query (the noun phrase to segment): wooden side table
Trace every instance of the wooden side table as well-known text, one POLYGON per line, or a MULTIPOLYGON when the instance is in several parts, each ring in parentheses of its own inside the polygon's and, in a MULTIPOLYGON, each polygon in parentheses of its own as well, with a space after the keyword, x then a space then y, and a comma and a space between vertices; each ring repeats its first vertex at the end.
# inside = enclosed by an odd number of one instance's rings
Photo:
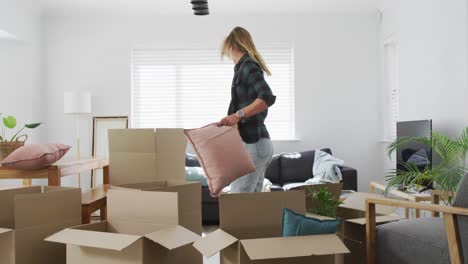
POLYGON ((90 223, 92 213, 100 209, 100 220, 106 220, 107 216, 107 192, 111 186, 108 184, 104 184, 104 185, 93 188, 83 193, 82 194, 82 224, 86 224, 90 223))
POLYGON ((64 159, 46 168, 38 170, 18 170, 0 166, 0 179, 23 179, 23 185, 31 185, 31 179, 48 179, 48 186, 61 186, 61 178, 66 176, 77 175, 82 172, 89 171, 96 169, 103 169, 103 174, 104 178, 103 180, 104 184, 109 184, 109 161, 105 159, 93 157, 94 158, 81 158, 80 160, 74 159, 64 159))
MULTIPOLYGON (((431 194, 425 193, 411 193, 402 191, 395 189, 391 189, 388 193, 404 200, 405 200, 413 202, 431 202, 432 200, 431 194)), ((385 191, 387 187, 383 184, 375 182, 371 182, 370 185, 370 192, 373 193, 377 190, 384 192, 385 191)), ((415 218, 420 218, 420 209, 415 209, 415 218)), ((409 219, 409 208, 405 208, 405 217, 409 219)))

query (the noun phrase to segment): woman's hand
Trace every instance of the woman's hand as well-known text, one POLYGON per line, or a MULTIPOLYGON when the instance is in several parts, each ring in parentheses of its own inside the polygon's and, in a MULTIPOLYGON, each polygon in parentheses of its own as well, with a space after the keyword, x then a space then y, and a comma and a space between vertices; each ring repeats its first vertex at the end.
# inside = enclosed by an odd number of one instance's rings
POLYGON ((233 114, 228 116, 227 116, 220 120, 217 124, 219 126, 233 126, 237 124, 240 120, 240 118, 236 115, 238 114, 233 114))

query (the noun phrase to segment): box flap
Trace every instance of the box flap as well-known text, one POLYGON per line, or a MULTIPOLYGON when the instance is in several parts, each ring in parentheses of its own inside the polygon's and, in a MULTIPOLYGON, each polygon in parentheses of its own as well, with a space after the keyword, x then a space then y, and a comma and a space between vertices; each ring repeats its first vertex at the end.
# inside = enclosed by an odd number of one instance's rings
POLYGON ((110 165, 110 175, 111 173, 110 182, 112 184, 124 184, 134 182, 144 182, 156 178, 156 141, 154 129, 110 129, 108 132, 109 156, 110 165))
POLYGON ((238 241, 238 239, 220 229, 218 229, 210 234, 194 242, 193 246, 205 257, 210 257, 238 241))
POLYGON ((185 179, 185 160, 186 140, 182 129, 169 129, 113 129, 109 130, 109 154, 110 164, 111 184, 123 184, 139 182, 147 182, 164 179, 185 179))
POLYGON ((162 179, 171 180, 185 180, 185 154, 187 142, 183 129, 165 128, 156 128, 156 175, 158 180, 162 179))
POLYGON ((251 260, 275 259, 282 258, 303 257, 315 255, 319 256, 322 255, 328 255, 349 253, 349 251, 340 239, 336 235, 332 234, 330 235, 300 236, 296 237, 287 237, 269 238, 257 239, 241 240, 241 243, 247 254, 251 260))
POLYGON ((85 230, 69 229, 65 229, 45 239, 45 241, 54 242, 64 244, 71 244, 79 246, 91 247, 95 248, 106 249, 110 250, 121 251, 128 247, 137 241, 141 236, 122 234, 102 232, 91 231, 85 230))
MULTIPOLYGON (((366 212, 366 210, 365 205, 366 207, 366 199, 369 198, 384 198, 384 196, 377 194, 367 193, 355 192, 357 193, 350 194, 340 207, 357 210, 366 212)), ((392 214, 396 209, 395 207, 378 205, 376 207, 376 213, 378 214, 385 215, 392 214)))
POLYGON ((275 192, 253 193, 227 194, 219 196, 219 202, 220 228, 239 239, 264 238, 281 236, 281 232, 283 208, 287 208, 299 214, 306 214, 305 190, 299 191, 275 192))
MULTIPOLYGON (((397 221, 406 219, 405 217, 396 215, 384 215, 382 216, 377 216, 376 219, 376 224, 382 224, 397 221)), ((360 225, 365 225, 366 223, 366 218, 358 218, 356 219, 349 219, 345 221, 347 222, 354 223, 360 225)))
POLYGON ((107 198, 107 216, 109 221, 115 220, 122 221, 127 221, 135 223, 141 222, 146 223, 151 223, 163 225, 178 225, 178 200, 177 193, 163 192, 138 191, 132 190, 120 190, 112 189, 108 191, 107 198))
POLYGON ((161 245, 169 250, 172 250, 185 245, 192 243, 202 237, 185 228, 177 225, 178 226, 172 226, 158 230, 158 231, 145 235, 145 237, 161 245))

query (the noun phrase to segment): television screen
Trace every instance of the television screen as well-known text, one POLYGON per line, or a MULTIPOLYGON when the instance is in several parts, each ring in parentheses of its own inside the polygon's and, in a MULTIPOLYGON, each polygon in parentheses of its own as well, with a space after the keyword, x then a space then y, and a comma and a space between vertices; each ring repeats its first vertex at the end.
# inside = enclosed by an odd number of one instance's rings
MULTIPOLYGON (((403 163, 411 163, 416 166, 421 170, 427 167, 432 167, 432 150, 425 145, 418 142, 410 142, 404 146, 397 149, 397 169, 404 169, 403 163)), ((416 121, 397 122, 397 137, 398 139, 410 137, 425 137, 429 139, 432 134, 432 120, 422 120, 416 121)))

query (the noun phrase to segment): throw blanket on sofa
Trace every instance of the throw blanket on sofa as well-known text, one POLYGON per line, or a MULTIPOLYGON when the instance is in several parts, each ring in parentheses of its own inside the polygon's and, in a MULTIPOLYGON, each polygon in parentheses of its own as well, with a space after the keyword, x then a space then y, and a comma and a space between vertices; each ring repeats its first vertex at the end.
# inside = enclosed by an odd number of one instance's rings
POLYGON ((339 166, 344 164, 343 160, 338 159, 327 153, 319 150, 315 151, 315 158, 312 172, 314 177, 306 181, 306 183, 311 184, 337 183, 342 180, 342 175, 339 166))

